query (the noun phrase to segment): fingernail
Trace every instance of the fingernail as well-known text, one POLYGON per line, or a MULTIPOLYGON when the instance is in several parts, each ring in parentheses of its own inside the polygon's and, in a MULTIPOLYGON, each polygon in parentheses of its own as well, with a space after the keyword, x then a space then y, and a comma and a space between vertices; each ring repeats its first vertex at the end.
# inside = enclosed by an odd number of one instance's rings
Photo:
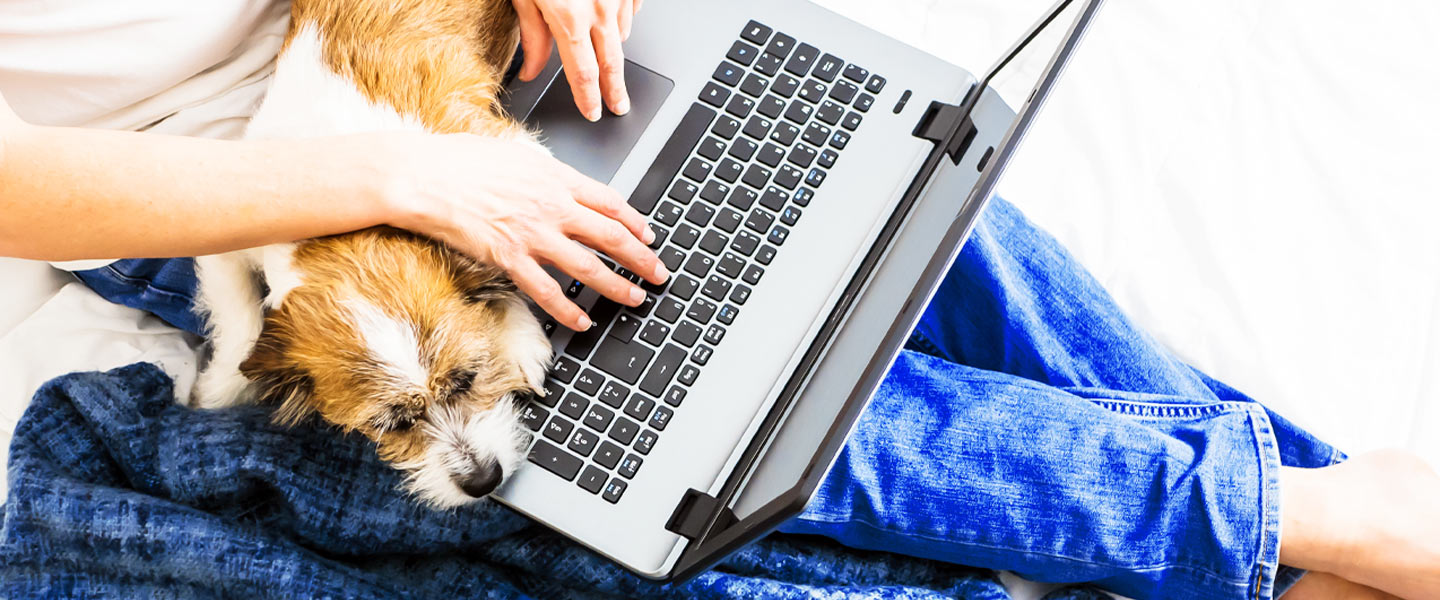
POLYGON ((599 107, 595 107, 586 113, 585 118, 592 122, 598 122, 601 117, 601 110, 599 107))
POLYGON ((615 106, 615 113, 618 115, 625 115, 630 111, 631 105, 628 96, 622 96, 615 106))
POLYGON ((593 327, 594 324, 592 320, 587 316, 582 315, 582 316, 579 322, 580 327, 580 331, 588 330, 593 327))
POLYGON ((656 234, 651 226, 646 226, 646 227, 642 234, 642 242, 648 245, 653 242, 656 238, 656 234))
POLYGON ((670 275, 670 274, 663 264, 656 265, 652 278, 652 279, 661 283, 667 281, 670 275))
POLYGON ((646 292, 640 288, 636 287, 633 287, 630 292, 630 300, 632 305, 638 305, 644 302, 646 296, 646 292))

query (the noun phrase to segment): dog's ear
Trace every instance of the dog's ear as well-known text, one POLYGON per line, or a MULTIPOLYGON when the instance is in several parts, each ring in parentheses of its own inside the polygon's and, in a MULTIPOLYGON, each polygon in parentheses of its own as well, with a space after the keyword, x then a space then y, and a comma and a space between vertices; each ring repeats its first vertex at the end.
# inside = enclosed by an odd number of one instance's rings
POLYGON ((517 293, 518 289, 513 282, 502 270, 495 266, 477 261, 452 250, 449 257, 450 269, 456 285, 468 303, 484 303, 508 298, 517 293))
POLYGON ((309 375, 286 355, 286 343, 275 327, 266 326, 250 355, 240 366, 241 373, 258 385, 261 402, 277 405, 272 417, 276 423, 287 426, 296 424, 304 420, 315 411, 312 401, 313 382, 309 375))

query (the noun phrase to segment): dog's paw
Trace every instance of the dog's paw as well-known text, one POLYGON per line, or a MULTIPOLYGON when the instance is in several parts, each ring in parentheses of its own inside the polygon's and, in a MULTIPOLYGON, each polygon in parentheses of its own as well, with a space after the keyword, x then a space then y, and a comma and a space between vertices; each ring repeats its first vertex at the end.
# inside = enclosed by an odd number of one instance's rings
POLYGON ((255 395, 254 385, 237 369, 225 369, 212 367, 201 372, 192 391, 189 403, 190 408, 205 409, 219 409, 253 402, 255 395))

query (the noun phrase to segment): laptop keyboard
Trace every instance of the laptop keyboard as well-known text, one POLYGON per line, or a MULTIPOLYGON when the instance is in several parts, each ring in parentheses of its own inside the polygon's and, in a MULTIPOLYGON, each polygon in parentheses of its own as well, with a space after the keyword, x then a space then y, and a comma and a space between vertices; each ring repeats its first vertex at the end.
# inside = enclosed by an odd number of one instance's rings
MULTIPOLYGON (((522 422, 536 435, 528 460, 613 504, 618 502, 707 364, 813 198, 887 81, 882 77, 752 20, 728 51, 632 195, 629 204, 650 218, 658 237, 651 245, 673 276, 664 286, 655 286, 622 269, 615 269, 650 292, 641 307, 625 307, 602 297, 589 312, 596 326, 574 335, 556 361, 546 385, 547 395, 525 405, 522 422)), ((565 290, 573 300, 584 290, 578 281, 565 290)), ((544 323, 548 334, 556 329, 554 321, 544 323)))

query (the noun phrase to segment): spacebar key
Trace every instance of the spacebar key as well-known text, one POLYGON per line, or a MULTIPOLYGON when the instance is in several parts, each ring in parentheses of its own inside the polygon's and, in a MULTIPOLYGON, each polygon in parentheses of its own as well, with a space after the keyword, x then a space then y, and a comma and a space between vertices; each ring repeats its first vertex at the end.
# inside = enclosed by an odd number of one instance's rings
POLYGON ((649 370, 640 385, 641 390, 653 396, 659 397, 664 393, 687 354, 681 347, 669 343, 660 353, 658 358, 649 370))
POLYGON ((703 135, 716 115, 715 111, 699 103, 694 103, 684 116, 678 126, 629 198, 629 204, 642 214, 650 214, 703 135))
POLYGON ((567 480, 573 480, 582 466, 582 460, 566 452, 560 448, 542 439, 536 441, 534 446, 531 450, 529 456, 530 461, 567 480))

